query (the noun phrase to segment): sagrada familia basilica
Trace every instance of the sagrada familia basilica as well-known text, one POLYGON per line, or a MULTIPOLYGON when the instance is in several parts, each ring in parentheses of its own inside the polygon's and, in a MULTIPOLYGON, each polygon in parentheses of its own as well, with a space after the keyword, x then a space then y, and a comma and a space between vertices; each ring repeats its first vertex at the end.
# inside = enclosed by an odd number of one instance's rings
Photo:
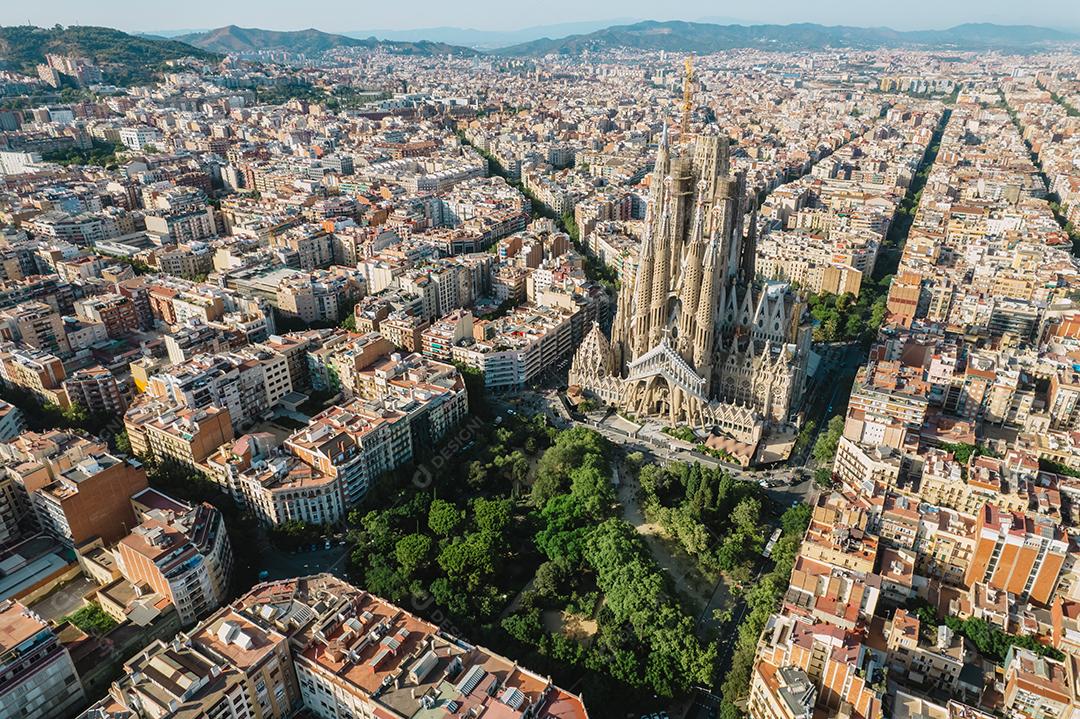
POLYGON ((680 147, 672 147, 665 130, 653 174, 639 262, 632 278, 624 278, 610 341, 596 324, 575 353, 568 380, 587 393, 632 415, 708 430, 715 428, 741 442, 756 444, 768 431, 788 425, 799 405, 804 390, 812 333, 804 318, 804 306, 785 282, 755 282, 755 214, 750 211, 748 226, 744 228, 748 202, 743 173, 731 173, 727 138, 715 133, 698 134, 680 147))

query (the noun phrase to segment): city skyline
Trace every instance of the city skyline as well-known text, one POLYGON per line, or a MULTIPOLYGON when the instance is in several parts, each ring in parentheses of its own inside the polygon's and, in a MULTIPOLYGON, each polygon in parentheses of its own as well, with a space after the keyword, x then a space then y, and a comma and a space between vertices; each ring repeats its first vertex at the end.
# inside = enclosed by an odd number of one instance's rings
POLYGON ((845 0, 796 9, 790 0, 730 11, 698 2, 517 5, 483 3, 354 9, 342 3, 187 3, 171 16, 147 4, 58 2, 39 10, 42 26, 0 26, 0 714, 28 719, 599 719, 637 717, 684 719, 1080 719, 1080 24, 1065 3, 1037 3, 1039 26, 955 23, 1031 21, 1030 7, 964 2, 861 8, 845 0), (659 11, 715 24, 655 21, 615 28, 659 11), (232 25, 179 37, 161 24, 232 25), (429 30, 361 30, 365 27, 428 23, 429 30))
POLYGON ((426 0, 419 0, 406 8, 392 5, 366 8, 359 12, 344 2, 322 2, 316 6, 279 3, 255 3, 245 0, 224 5, 201 0, 187 3, 184 14, 164 12, 157 6, 113 1, 89 4, 60 0, 45 6, 0 8, 0 25, 103 25, 137 32, 203 30, 232 24, 282 30, 314 28, 329 32, 425 30, 446 27, 492 31, 514 31, 532 27, 582 22, 621 24, 631 19, 679 20, 725 24, 774 24, 813 23, 870 27, 886 26, 897 30, 942 29, 969 22, 1041 26, 1059 29, 1080 29, 1080 8, 1066 0, 1049 0, 1039 3, 1039 13, 1033 13, 1030 7, 995 1, 982 4, 967 0, 946 5, 923 0, 886 8, 845 0, 808 6, 795 0, 782 0, 754 8, 732 3, 705 3, 698 0, 679 0, 666 4, 659 14, 654 4, 636 0, 616 3, 604 0, 583 8, 580 4, 559 0, 538 6, 518 6, 484 1, 451 6, 426 0))

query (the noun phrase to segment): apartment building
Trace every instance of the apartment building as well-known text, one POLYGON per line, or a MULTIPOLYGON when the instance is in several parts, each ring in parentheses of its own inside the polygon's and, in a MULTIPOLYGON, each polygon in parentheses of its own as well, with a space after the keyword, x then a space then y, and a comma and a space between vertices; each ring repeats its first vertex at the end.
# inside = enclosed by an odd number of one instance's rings
POLYGON ((920 531, 914 547, 916 554, 916 571, 919 575, 938 580, 947 586, 963 587, 966 570, 971 563, 976 544, 975 521, 971 516, 929 505, 920 505, 920 531))
POLYGON ((1022 512, 1028 508, 1030 498, 1026 492, 1021 492, 1009 475, 1001 460, 993 457, 981 456, 972 457, 967 466, 963 466, 949 454, 940 450, 931 449, 926 453, 918 489, 918 496, 927 503, 975 516, 979 514, 982 507, 988 502, 1003 510, 1022 512))
POLYGON ((407 413, 400 411, 369 406, 360 399, 330 408, 312 418, 307 427, 299 430, 287 439, 285 445, 288 451, 321 473, 336 478, 340 486, 345 507, 355 506, 364 496, 371 483, 383 474, 411 460, 413 455, 413 447, 407 413))
POLYGON ((125 413, 124 424, 133 453, 140 457, 173 461, 195 469, 220 446, 235 436, 228 409, 211 405, 194 409, 187 408, 163 401, 148 401, 133 406, 125 413))
POLYGON ((262 349, 285 357, 291 384, 294 390, 301 391, 310 387, 311 382, 308 370, 307 353, 309 349, 319 345, 324 337, 333 336, 340 330, 325 329, 269 336, 267 340, 257 345, 257 349, 262 349))
POLYGON ((301 705, 301 697, 292 666, 290 647, 287 634, 241 610, 223 609, 192 632, 189 641, 192 649, 208 656, 219 657, 240 674, 255 719, 289 719, 301 705))
POLYGON ((453 353, 453 347, 473 337, 474 316, 470 310, 456 310, 435 321, 421 335, 421 350, 425 356, 442 361, 451 361, 453 353))
POLYGON ((122 415, 127 410, 127 402, 119 384, 111 372, 99 364, 74 371, 62 384, 70 403, 84 407, 91 413, 114 416, 122 415))
MULTIPOLYGON (((81 284, 85 284, 96 278, 101 278, 109 261, 104 257, 97 255, 84 255, 73 258, 54 261, 54 267, 58 276, 66 282, 81 284)), ((133 274, 132 268, 124 265, 125 269, 121 271, 133 274)))
POLYGON ((397 719, 445 712, 452 706, 464 716, 496 716, 511 719, 538 717, 588 718, 582 699, 554 685, 550 680, 482 647, 476 646, 390 603, 326 574, 259 584, 247 594, 171 642, 156 642, 125 664, 123 676, 111 687, 109 696, 94 705, 82 719, 122 719, 136 706, 150 716, 227 719, 285 719, 302 710, 320 719, 339 719, 346 716, 397 719))
POLYGON ((7 441, 0 443, 0 464, 2 468, 0 486, 0 534, 5 534, 11 539, 19 538, 24 530, 38 530, 40 525, 32 500, 32 494, 54 482, 63 473, 85 459, 108 451, 104 445, 64 430, 54 430, 44 433, 26 431, 7 441))
POLYGON ((931 641, 927 637, 919 619, 902 609, 897 609, 886 631, 886 640, 890 655, 891 669, 908 678, 909 685, 922 686, 953 695, 960 694, 960 675, 965 663, 965 646, 963 638, 956 635, 945 625, 934 628, 931 641))
POLYGON ((146 471, 106 452, 93 452, 70 467, 57 473, 53 481, 30 494, 41 528, 68 547, 75 547, 95 538, 101 538, 107 545, 117 542, 135 523, 130 501, 132 496, 147 487, 146 471))
POLYGON ((895 486, 900 476, 903 462, 898 451, 884 445, 869 448, 842 436, 839 442, 832 470, 834 477, 846 485, 871 487, 877 484, 884 486, 895 486))
POLYGON ((174 326, 172 331, 164 336, 164 342, 169 361, 176 366, 204 354, 213 354, 243 347, 246 343, 246 339, 241 333, 229 331, 219 325, 206 325, 197 320, 190 320, 183 324, 174 326))
POLYGON ((206 463, 206 473, 266 524, 277 525, 294 519, 317 524, 336 523, 362 497, 371 481, 383 473, 410 460, 417 448, 430 448, 463 420, 468 413, 468 399, 463 380, 454 366, 434 362, 416 354, 405 356, 387 353, 386 343, 373 333, 369 343, 352 348, 360 353, 371 345, 376 348, 349 381, 351 401, 316 416, 306 429, 299 430, 285 442, 285 455, 278 451, 272 437, 262 434, 246 435, 221 447, 206 463))
POLYGON ((0 602, 0 716, 28 719, 68 719, 76 715, 86 704, 86 697, 71 656, 47 622, 18 601, 8 599, 0 602))
POLYGON ((507 316, 496 320, 481 320, 473 323, 473 341, 452 347, 451 355, 453 360, 477 369, 483 374, 485 386, 489 391, 504 391, 523 388, 543 372, 562 361, 568 361, 574 349, 573 338, 573 312, 566 309, 528 306, 521 306, 507 316))
POLYGON ((975 528, 977 539, 971 562, 965 575, 965 583, 970 586, 976 582, 985 582, 992 587, 1012 593, 1043 605, 1049 604, 1062 573, 1070 548, 1069 541, 1058 524, 1044 516, 1031 517, 1019 512, 1007 512, 989 503, 984 505, 978 516, 975 528))
POLYGON ((115 339, 125 338, 139 329, 139 322, 134 303, 127 297, 114 293, 109 293, 75 301, 76 316, 86 321, 103 324, 109 337, 115 339))
POLYGON ((291 378, 286 357, 264 349, 249 348, 240 351, 198 356, 184 362, 164 369, 150 378, 147 392, 152 396, 189 409, 196 409, 214 406, 228 410, 234 429, 238 431, 270 415, 283 397, 292 390, 291 378))
POLYGON ((130 299, 133 303, 136 316, 139 324, 139 328, 145 330, 153 327, 154 315, 150 305, 149 294, 150 285, 146 277, 129 277, 131 278, 120 279, 115 282, 116 292, 121 295, 130 299))
POLYGON ((850 399, 844 434, 849 439, 867 445, 884 445, 898 450, 910 447, 917 439, 925 419, 928 406, 928 384, 921 379, 921 367, 915 368, 891 361, 881 361, 860 369, 855 381, 850 399))
POLYGON ((0 474, 0 544, 14 544, 23 534, 25 525, 33 526, 32 517, 32 511, 29 506, 29 499, 22 487, 11 474, 5 472, 0 474))
POLYGON ((751 683, 747 711, 751 719, 812 719, 818 691, 803 669, 790 666, 778 668, 767 662, 760 662, 754 667, 751 683))
POLYGON ((300 319, 307 323, 324 322, 338 324, 344 317, 344 312, 363 296, 366 285, 356 273, 335 269, 331 271, 317 270, 287 274, 278 282, 273 299, 278 310, 286 316, 300 319))
MULTIPOLYGON (((814 685, 817 691, 814 713, 829 716, 873 717, 882 715, 882 704, 885 696, 884 681, 888 672, 886 647, 875 647, 863 642, 862 633, 823 623, 807 623, 789 615, 775 615, 767 626, 759 643, 754 671, 763 674, 790 667, 801 670, 814 685)), ((768 705, 778 706, 776 699, 768 701, 765 696, 781 686, 775 678, 771 682, 764 677, 756 677, 752 680, 758 696, 756 701, 752 699, 749 709, 753 716, 768 716, 768 705)))
MULTIPOLYGON (((167 643, 158 640, 124 664, 125 675, 111 686, 109 695, 81 715, 78 719, 123 719, 132 716, 134 707, 148 717, 194 719, 258 719, 242 674, 215 656, 196 651, 182 641, 167 643)), ((250 643, 246 636, 239 639, 242 647, 250 643)))
POLYGON ((63 408, 68 406, 67 394, 63 389, 63 382, 66 378, 66 371, 62 361, 56 356, 43 351, 9 344, 0 348, 0 378, 7 386, 29 392, 42 404, 51 403, 63 408))
POLYGON ((871 520, 869 515, 863 508, 846 505, 839 495, 824 495, 819 497, 813 508, 811 521, 800 554, 810 560, 841 569, 866 574, 874 573, 878 556, 879 538, 867 530, 871 520))
POLYGON ((1074 708, 1071 671, 1065 664, 1037 654, 1030 650, 1011 646, 1005 659, 1005 677, 1004 706, 1013 716, 1028 719, 1064 719, 1070 716, 1074 708))
POLYGON ((395 345, 376 332, 370 332, 365 334, 351 337, 347 340, 336 344, 325 353, 322 359, 328 369, 329 387, 333 390, 341 389, 347 397, 357 396, 361 380, 358 375, 379 358, 388 355, 396 350, 395 345))
POLYGON ((294 520, 315 525, 335 525, 345 518, 344 491, 338 474, 325 473, 292 455, 280 455, 254 460, 248 468, 237 475, 234 481, 242 502, 264 525, 275 526, 294 520))
POLYGON ((53 307, 62 314, 70 312, 72 308, 74 299, 74 290, 71 284, 64 282, 54 275, 32 275, 16 281, 0 281, 0 308, 12 307, 30 301, 38 300, 46 303, 53 307))
POLYGON ((160 146, 162 139, 162 133, 156 128, 144 125, 138 125, 134 126, 126 126, 119 129, 119 141, 127 147, 133 150, 140 152, 146 151, 151 146, 160 146))
POLYGON ((343 613, 344 620, 320 621, 313 641, 293 658, 304 706, 320 719, 332 719, 343 715, 403 717, 452 704, 467 713, 515 718, 526 716, 560 716, 572 719, 584 719, 586 712, 581 699, 553 686, 550 681, 482 648, 456 642, 442 630, 386 602, 368 594, 341 588, 339 596, 353 605, 343 613), (401 682, 385 681, 393 675, 401 676, 401 682))
POLYGON ((147 300, 152 318, 170 326, 181 325, 194 321, 207 325, 213 324, 238 331, 245 335, 249 342, 259 342, 275 332, 275 328, 272 305, 266 298, 252 293, 206 284, 198 284, 174 277, 157 277, 147 288, 147 300))
POLYGON ((395 314, 386 318, 379 323, 379 331, 385 338, 398 347, 408 352, 421 352, 423 341, 423 333, 429 328, 429 322, 420 317, 401 314, 395 314))
POLYGON ((25 419, 21 410, 17 407, 3 400, 0 400, 0 442, 5 442, 13 439, 23 433, 26 429, 25 419))
POLYGON ((213 270, 213 255, 212 248, 204 242, 183 243, 154 253, 154 258, 160 271, 166 274, 187 279, 193 279, 207 274, 213 270))
POLYGON ((225 314, 225 304, 223 298, 209 294, 205 294, 156 283, 148 288, 147 299, 152 317, 170 326, 184 323, 190 320, 196 320, 205 324, 219 319, 225 314))
POLYGON ((56 355, 66 355, 71 351, 66 335, 65 324, 59 312, 48 303, 36 301, 29 301, 0 311, 0 337, 7 341, 17 341, 36 349, 56 355))
POLYGON ((73 214, 60 210, 50 210, 37 215, 27 222, 26 229, 37 239, 60 240, 81 246, 88 247, 108 237, 103 219, 97 214, 85 212, 73 214))
MULTIPOLYGON (((338 392, 341 388, 340 380, 333 366, 333 359, 339 347, 349 344, 356 339, 356 334, 339 328, 311 343, 305 354, 306 373, 310 387, 315 390, 320 391, 338 392)), ((364 329, 364 333, 368 335, 369 331, 364 329)))
POLYGON ((282 233, 271 236, 270 243, 272 247, 290 250, 296 254, 297 260, 296 269, 309 271, 319 268, 329 267, 334 261, 333 242, 332 235, 325 230, 321 225, 311 224, 291 228, 282 233))
POLYGON ((174 605, 183 624, 190 624, 220 606, 227 597, 233 563, 231 547, 223 520, 219 511, 207 502, 192 506, 173 499, 153 489, 145 489, 130 498, 141 522, 121 539, 114 550, 117 567, 124 578, 136 587, 146 587, 166 598, 174 605))

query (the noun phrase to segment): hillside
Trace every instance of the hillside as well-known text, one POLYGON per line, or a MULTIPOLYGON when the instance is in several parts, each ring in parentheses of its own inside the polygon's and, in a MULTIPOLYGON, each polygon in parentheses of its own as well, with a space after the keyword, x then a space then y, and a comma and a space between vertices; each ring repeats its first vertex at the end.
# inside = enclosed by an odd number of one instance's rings
POLYGON ((617 48, 681 52, 706 53, 729 49, 753 47, 772 50, 816 50, 829 47, 872 48, 885 47, 947 47, 953 49, 976 49, 999 48, 1023 50, 1043 45, 1078 40, 1077 34, 1030 26, 1002 26, 987 24, 971 24, 940 31, 897 31, 887 28, 866 28, 842 26, 826 26, 810 23, 786 25, 722 25, 676 21, 663 22, 647 21, 554 40, 546 38, 501 49, 498 54, 513 56, 541 55, 550 53, 571 54, 617 48))
POLYGON ((383 49, 391 53, 414 55, 475 55, 475 51, 468 48, 425 40, 412 42, 398 41, 381 41, 373 37, 360 38, 328 33, 313 29, 294 31, 275 31, 252 28, 242 28, 232 25, 204 32, 177 36, 176 40, 207 51, 218 53, 250 53, 268 50, 313 55, 340 48, 356 48, 383 49))
POLYGON ((0 67, 28 74, 34 74, 36 65, 43 62, 45 54, 56 53, 75 55, 89 58, 101 67, 108 82, 123 85, 149 81, 153 79, 155 72, 165 61, 185 57, 194 57, 205 60, 217 60, 217 55, 172 40, 140 37, 109 28, 90 26, 77 26, 46 28, 27 26, 0 27, 0 67))

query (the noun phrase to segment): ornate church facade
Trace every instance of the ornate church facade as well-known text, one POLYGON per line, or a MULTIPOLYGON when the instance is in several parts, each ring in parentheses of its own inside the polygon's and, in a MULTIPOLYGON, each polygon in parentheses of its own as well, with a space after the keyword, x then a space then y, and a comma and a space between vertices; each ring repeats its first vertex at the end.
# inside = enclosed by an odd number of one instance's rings
POLYGON ((704 429, 717 428, 741 442, 756 443, 768 429, 788 424, 802 399, 811 339, 810 327, 803 321, 804 307, 787 284, 754 282, 755 222, 753 212, 744 233, 747 204, 744 175, 731 173, 727 137, 703 133, 681 147, 673 148, 664 133, 653 174, 639 262, 633 278, 624 278, 610 341, 596 324, 578 347, 568 380, 599 399, 636 416, 704 429))

